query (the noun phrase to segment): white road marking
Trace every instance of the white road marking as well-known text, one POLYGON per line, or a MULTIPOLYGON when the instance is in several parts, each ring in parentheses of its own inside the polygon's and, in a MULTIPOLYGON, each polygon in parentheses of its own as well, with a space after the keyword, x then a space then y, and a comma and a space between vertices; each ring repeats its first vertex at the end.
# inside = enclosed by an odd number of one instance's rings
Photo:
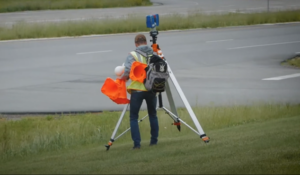
POLYGON ((112 50, 106 50, 102 51, 98 51, 88 52, 77 53, 77 55, 88 54, 101 53, 108 52, 112 52, 112 50))
POLYGON ((296 52, 295 54, 300 54, 300 52, 296 52))
POLYGON ((281 80, 291 78, 300 77, 300 73, 296 73, 298 74, 294 74, 282 76, 269 78, 261 79, 264 80, 281 80))
POLYGON ((256 45, 248 46, 238 47, 232 48, 228 48, 228 50, 242 49, 249 48, 260 47, 267 46, 278 45, 289 44, 296 43, 300 43, 300 41, 291 41, 293 42, 289 42, 275 43, 270 44, 256 45))
POLYGON ((234 39, 227 39, 225 40, 218 40, 210 41, 206 41, 206 43, 210 43, 219 42, 232 41, 234 39))

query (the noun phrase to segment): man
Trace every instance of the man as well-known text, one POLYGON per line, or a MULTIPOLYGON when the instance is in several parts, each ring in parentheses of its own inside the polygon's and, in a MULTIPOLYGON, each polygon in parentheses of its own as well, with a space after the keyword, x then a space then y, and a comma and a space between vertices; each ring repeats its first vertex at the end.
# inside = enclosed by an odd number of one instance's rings
MULTIPOLYGON (((131 94, 130 101, 130 118, 131 136, 134 143, 133 149, 140 149, 141 145, 141 140, 138 122, 139 115, 139 111, 144 99, 145 99, 149 116, 150 125, 151 129, 150 133, 151 133, 150 145, 156 145, 158 140, 158 134, 159 130, 157 114, 156 108, 157 100, 156 94, 151 91, 147 91, 143 83, 136 81, 132 81, 130 85, 127 87, 127 91, 131 94)), ((134 61, 138 61, 147 64, 147 59, 143 56, 135 51, 131 51, 126 60, 124 66, 125 66, 125 70, 123 74, 120 78, 124 80, 128 80, 131 67, 134 61)), ((148 55, 154 54, 152 48, 147 45, 146 37, 142 34, 138 34, 135 38, 135 42, 136 50, 142 51, 144 53, 148 55)))

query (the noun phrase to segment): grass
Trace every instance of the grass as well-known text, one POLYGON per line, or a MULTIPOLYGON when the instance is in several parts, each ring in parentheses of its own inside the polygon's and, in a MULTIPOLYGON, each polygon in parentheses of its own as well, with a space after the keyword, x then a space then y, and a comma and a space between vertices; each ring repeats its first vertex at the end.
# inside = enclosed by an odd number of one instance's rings
MULTIPOLYGON (((147 146, 150 138, 149 129, 149 123, 147 119, 140 123, 142 142, 142 149, 137 151, 131 151, 132 143, 129 132, 115 141, 110 151, 106 152, 104 146, 109 140, 121 112, 107 112, 96 114, 88 114, 40 117, 30 117, 15 121, 0 119, 0 141, 1 145, 0 156, 0 174, 37 173, 64 174, 68 173, 101 174, 143 174, 147 173, 154 174, 193 174, 206 173, 218 174, 222 173, 231 174, 300 174, 300 163, 299 139, 300 133, 300 106, 285 104, 261 104, 249 106, 234 106, 220 107, 210 106, 194 108, 194 111, 207 135, 211 138, 211 142, 206 144, 192 131, 183 125, 181 133, 177 131, 176 127, 171 125, 172 121, 163 111, 159 111, 160 133, 158 146, 152 147, 147 146)), ((178 113, 183 120, 193 126, 191 119, 187 115, 187 110, 179 109, 178 113)), ((129 124, 127 112, 117 135, 124 131, 129 124)), ((144 116, 146 112, 142 111, 140 116, 144 116)))
MULTIPOLYGON (((0 40, 22 39, 27 38, 40 38, 51 37, 74 36, 78 36, 96 34, 103 34, 124 33, 133 32, 150 31, 146 27, 145 17, 141 17, 137 15, 132 14, 120 19, 108 19, 99 20, 95 19, 83 21, 77 21, 53 23, 27 23, 21 21, 11 26, 4 26, 0 27, 0 40)), ((237 13, 217 14, 204 14, 198 11, 191 12, 187 15, 174 14, 166 15, 160 17, 160 25, 158 28, 159 31, 178 29, 205 28, 211 28, 233 26, 239 26, 259 24, 270 23, 293 22, 300 21, 300 10, 296 10, 292 11, 267 12, 246 14, 237 13)))
POLYGON ((298 56, 294 58, 286 61, 282 64, 287 64, 292 66, 300 68, 300 57, 298 56))
POLYGON ((148 0, 0 0, 0 13, 7 12, 25 11, 34 10, 40 10, 71 9, 76 9, 97 8, 104 8, 119 7, 123 7, 140 6, 151 5, 152 3, 148 0))

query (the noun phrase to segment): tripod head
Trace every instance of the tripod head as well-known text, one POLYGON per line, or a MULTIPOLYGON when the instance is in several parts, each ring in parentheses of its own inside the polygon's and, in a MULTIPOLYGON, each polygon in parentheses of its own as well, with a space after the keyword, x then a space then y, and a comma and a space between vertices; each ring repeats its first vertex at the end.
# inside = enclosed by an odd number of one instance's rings
POLYGON ((157 36, 158 34, 158 30, 157 32, 156 27, 160 26, 159 25, 159 15, 157 14, 153 15, 150 15, 146 16, 146 22, 147 28, 150 28, 151 29, 150 34, 150 35, 152 38, 151 42, 156 43, 157 36))
POLYGON ((152 40, 149 40, 154 44, 156 44, 157 36, 159 33, 156 29, 157 28, 153 28, 152 30, 151 28, 150 35, 152 38, 152 40))
POLYGON ((153 43, 152 44, 151 46, 154 52, 156 52, 163 60, 164 58, 164 57, 160 48, 159 49, 159 45, 157 43, 157 36, 159 33, 156 29, 157 26, 159 26, 159 15, 157 14, 153 15, 148 15, 146 18, 147 29, 148 28, 150 28, 150 35, 152 38, 153 39, 149 41, 153 43))

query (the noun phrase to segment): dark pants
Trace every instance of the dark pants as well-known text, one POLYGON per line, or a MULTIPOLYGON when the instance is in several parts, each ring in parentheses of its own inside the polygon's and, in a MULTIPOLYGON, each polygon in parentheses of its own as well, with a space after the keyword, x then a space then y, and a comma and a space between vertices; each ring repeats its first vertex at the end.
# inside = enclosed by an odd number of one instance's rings
POLYGON ((157 140, 158 136, 159 129, 158 122, 157 113, 156 109, 157 99, 156 95, 152 92, 148 91, 144 92, 132 92, 130 99, 130 118, 131 136, 134 143, 134 147, 140 147, 140 144, 141 140, 138 122, 139 115, 139 111, 143 102, 144 98, 145 99, 149 116, 149 118, 151 130, 150 132, 151 136, 150 144, 156 144, 158 139, 157 140))

